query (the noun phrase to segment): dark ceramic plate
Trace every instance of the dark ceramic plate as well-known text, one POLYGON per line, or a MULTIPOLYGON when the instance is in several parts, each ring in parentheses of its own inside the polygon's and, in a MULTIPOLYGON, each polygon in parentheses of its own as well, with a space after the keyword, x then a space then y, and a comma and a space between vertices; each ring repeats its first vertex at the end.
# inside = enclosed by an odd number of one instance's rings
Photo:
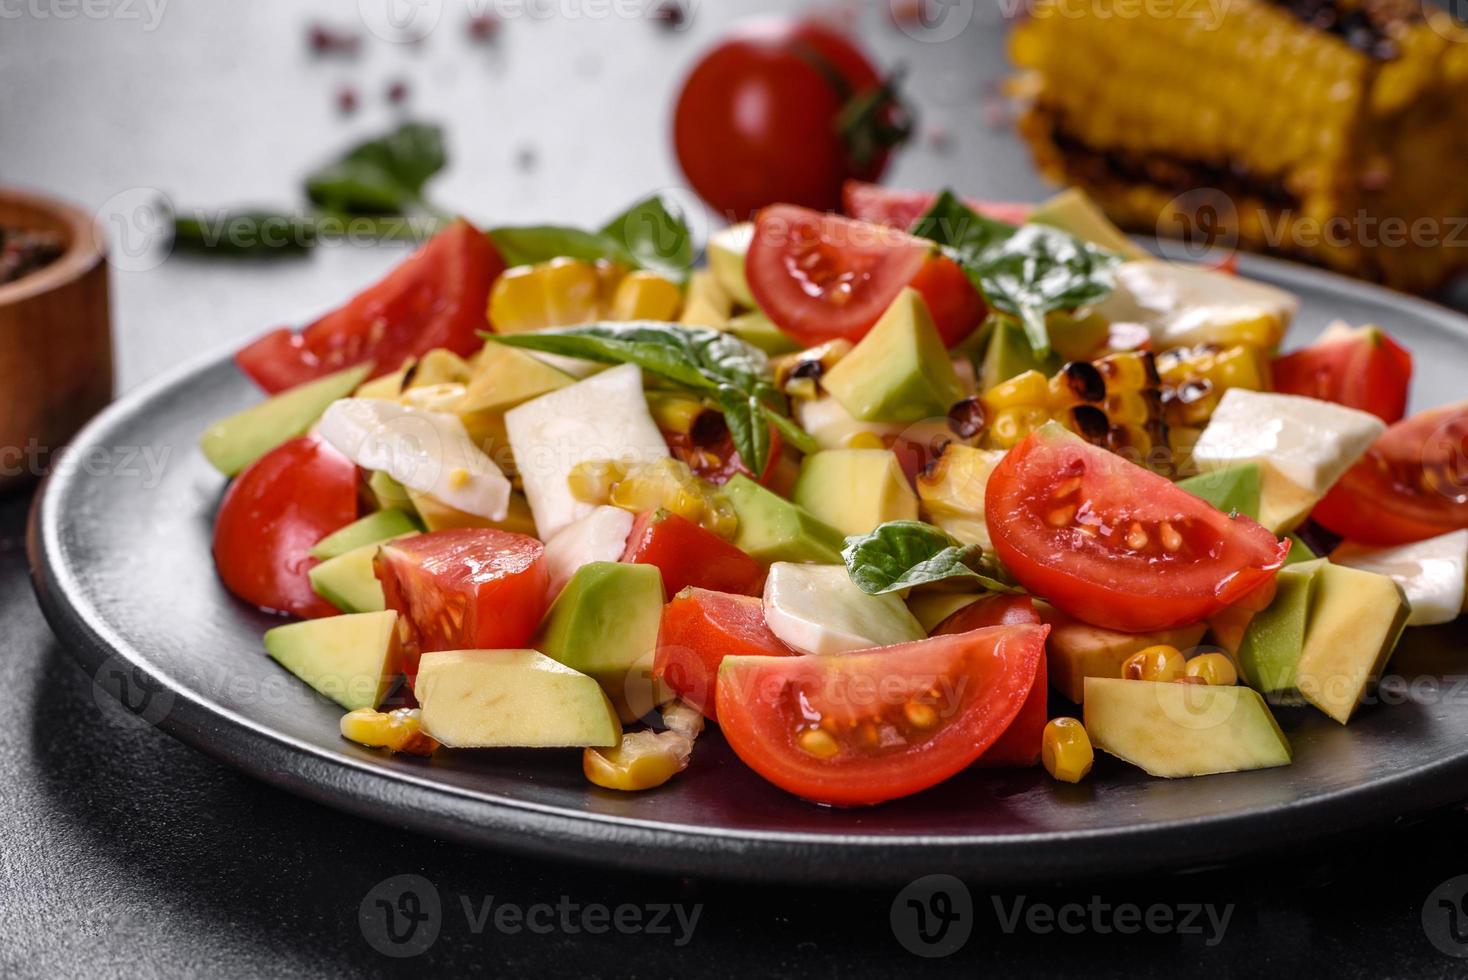
MULTIPOLYGON (((1060 786, 1038 771, 972 771, 920 796, 866 810, 834 810, 801 803, 762 781, 738 762, 715 731, 701 739, 688 772, 657 792, 624 796, 587 785, 576 752, 444 752, 429 761, 383 756, 338 737, 339 710, 265 658, 259 636, 274 621, 230 598, 214 576, 209 550, 212 515, 224 483, 194 447, 207 423, 258 400, 258 393, 224 356, 157 380, 117 402, 77 437, 70 466, 50 476, 33 515, 30 546, 35 585, 50 624, 98 683, 177 738, 275 785, 349 812, 472 844, 660 872, 799 881, 879 882, 943 870, 994 883, 1187 868, 1293 847, 1468 798, 1468 692, 1450 683, 1468 653, 1463 626, 1411 631, 1390 669, 1404 679, 1449 677, 1447 683, 1389 687, 1390 702, 1368 706, 1347 729, 1308 709, 1283 710, 1279 718, 1297 753, 1294 765, 1280 769, 1175 781, 1156 780, 1103 755, 1086 783, 1060 786), (166 461, 159 481, 150 480, 141 448, 166 461)), ((1244 272, 1295 291, 1304 304, 1291 341, 1308 341, 1332 318, 1383 324, 1414 351, 1417 367, 1414 409, 1461 399, 1468 365, 1468 318, 1421 301, 1279 262, 1245 259, 1244 272)))

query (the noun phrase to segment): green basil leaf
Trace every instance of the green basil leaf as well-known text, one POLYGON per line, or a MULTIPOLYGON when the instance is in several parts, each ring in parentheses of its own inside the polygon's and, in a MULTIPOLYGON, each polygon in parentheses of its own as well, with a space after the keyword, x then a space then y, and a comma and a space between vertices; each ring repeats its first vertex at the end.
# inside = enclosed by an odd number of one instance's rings
POLYGON ((654 196, 637 203, 608 222, 599 232, 602 237, 614 241, 629 253, 639 268, 659 273, 675 282, 685 281, 695 258, 691 231, 682 216, 671 211, 659 196, 654 196))
POLYGON ((771 442, 769 428, 763 407, 755 396, 742 392, 730 385, 720 385, 715 396, 722 410, 734 447, 745 467, 753 474, 763 474, 768 462, 771 442))
POLYGON ((1051 348, 1045 316, 1050 312, 1071 309, 1101 300, 1114 289, 1116 269, 1123 257, 1056 229, 1034 224, 1018 227, 979 215, 946 189, 914 226, 911 233, 937 242, 961 267, 992 307, 1017 317, 1024 327, 1031 346, 1039 358, 1047 356, 1051 348))
POLYGON ((306 191, 313 203, 330 210, 346 214, 400 214, 423 203, 423 189, 427 181, 446 164, 442 130, 437 126, 410 122, 381 137, 359 144, 340 159, 316 170, 306 178, 306 191))
POLYGON ((531 265, 562 257, 591 262, 602 260, 614 261, 630 267, 635 264, 635 257, 622 245, 605 235, 565 226, 540 225, 534 226, 505 227, 490 229, 487 233, 508 266, 531 265))
POLYGON ((842 554, 851 580, 866 594, 877 595, 943 582, 969 586, 992 592, 1013 593, 1021 591, 999 579, 997 568, 985 560, 982 549, 975 545, 961 545, 939 528, 918 521, 896 521, 883 524, 867 535, 847 537, 842 554))
POLYGON ((774 425, 785 441, 801 452, 807 454, 817 452, 820 447, 814 438, 789 418, 766 405, 764 409, 766 420, 774 425))

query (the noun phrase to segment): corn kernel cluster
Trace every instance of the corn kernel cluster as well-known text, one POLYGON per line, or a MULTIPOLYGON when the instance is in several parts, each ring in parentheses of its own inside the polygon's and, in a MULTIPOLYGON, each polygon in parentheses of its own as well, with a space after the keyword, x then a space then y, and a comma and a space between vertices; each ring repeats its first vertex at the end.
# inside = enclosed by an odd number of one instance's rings
POLYGON ((712 485, 696 476, 685 462, 673 459, 662 459, 654 462, 628 464, 611 460, 588 461, 577 464, 568 476, 569 488, 577 500, 598 505, 607 504, 636 513, 663 509, 698 524, 726 539, 732 538, 737 531, 738 521, 732 506, 712 485))
POLYGON ((497 279, 489 297, 488 320, 496 332, 517 333, 585 324, 600 320, 645 320, 676 321, 684 300, 679 286, 652 272, 628 270, 604 260, 593 262, 559 257, 550 261, 509 269, 497 279))

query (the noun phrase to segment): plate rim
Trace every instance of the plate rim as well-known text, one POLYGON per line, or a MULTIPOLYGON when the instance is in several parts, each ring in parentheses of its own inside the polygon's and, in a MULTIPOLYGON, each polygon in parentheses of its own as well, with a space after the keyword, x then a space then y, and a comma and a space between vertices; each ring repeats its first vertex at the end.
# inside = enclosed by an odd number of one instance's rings
MULTIPOLYGON (((46 475, 32 502, 26 535, 31 577, 44 616, 60 642, 103 690, 102 668, 119 660, 140 672, 173 700, 157 728, 227 765, 282 789, 357 816, 474 846, 629 870, 746 881, 839 884, 889 884, 940 870, 999 885, 1185 870, 1290 851, 1457 803, 1468 795, 1468 750, 1325 794, 1242 812, 1110 828, 1013 834, 864 834, 727 829, 590 813, 458 787, 327 751, 256 723, 171 677, 110 628, 67 567, 60 537, 60 507, 83 471, 65 467, 46 475), (1270 843, 1260 847, 1259 828, 1270 843)), ((1352 299, 1399 305, 1468 339, 1468 316, 1441 304, 1286 260, 1240 254, 1240 273, 1288 288, 1300 282, 1352 299)), ((128 391, 87 424, 71 441, 73 452, 97 444, 113 429, 149 409, 161 394, 232 359, 234 347, 194 357, 128 391)))

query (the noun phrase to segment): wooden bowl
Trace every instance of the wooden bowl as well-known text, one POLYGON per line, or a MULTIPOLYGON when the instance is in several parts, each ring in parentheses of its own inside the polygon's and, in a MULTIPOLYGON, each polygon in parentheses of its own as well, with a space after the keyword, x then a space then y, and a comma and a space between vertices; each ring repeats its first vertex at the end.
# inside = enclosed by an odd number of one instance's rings
POLYGON ((24 484, 41 475, 53 455, 86 421, 112 399, 113 369, 108 278, 103 241, 92 215, 72 205, 34 193, 0 188, 0 225, 53 233, 61 236, 66 250, 59 258, 39 270, 0 287, 0 431, 0 490, 24 484))

